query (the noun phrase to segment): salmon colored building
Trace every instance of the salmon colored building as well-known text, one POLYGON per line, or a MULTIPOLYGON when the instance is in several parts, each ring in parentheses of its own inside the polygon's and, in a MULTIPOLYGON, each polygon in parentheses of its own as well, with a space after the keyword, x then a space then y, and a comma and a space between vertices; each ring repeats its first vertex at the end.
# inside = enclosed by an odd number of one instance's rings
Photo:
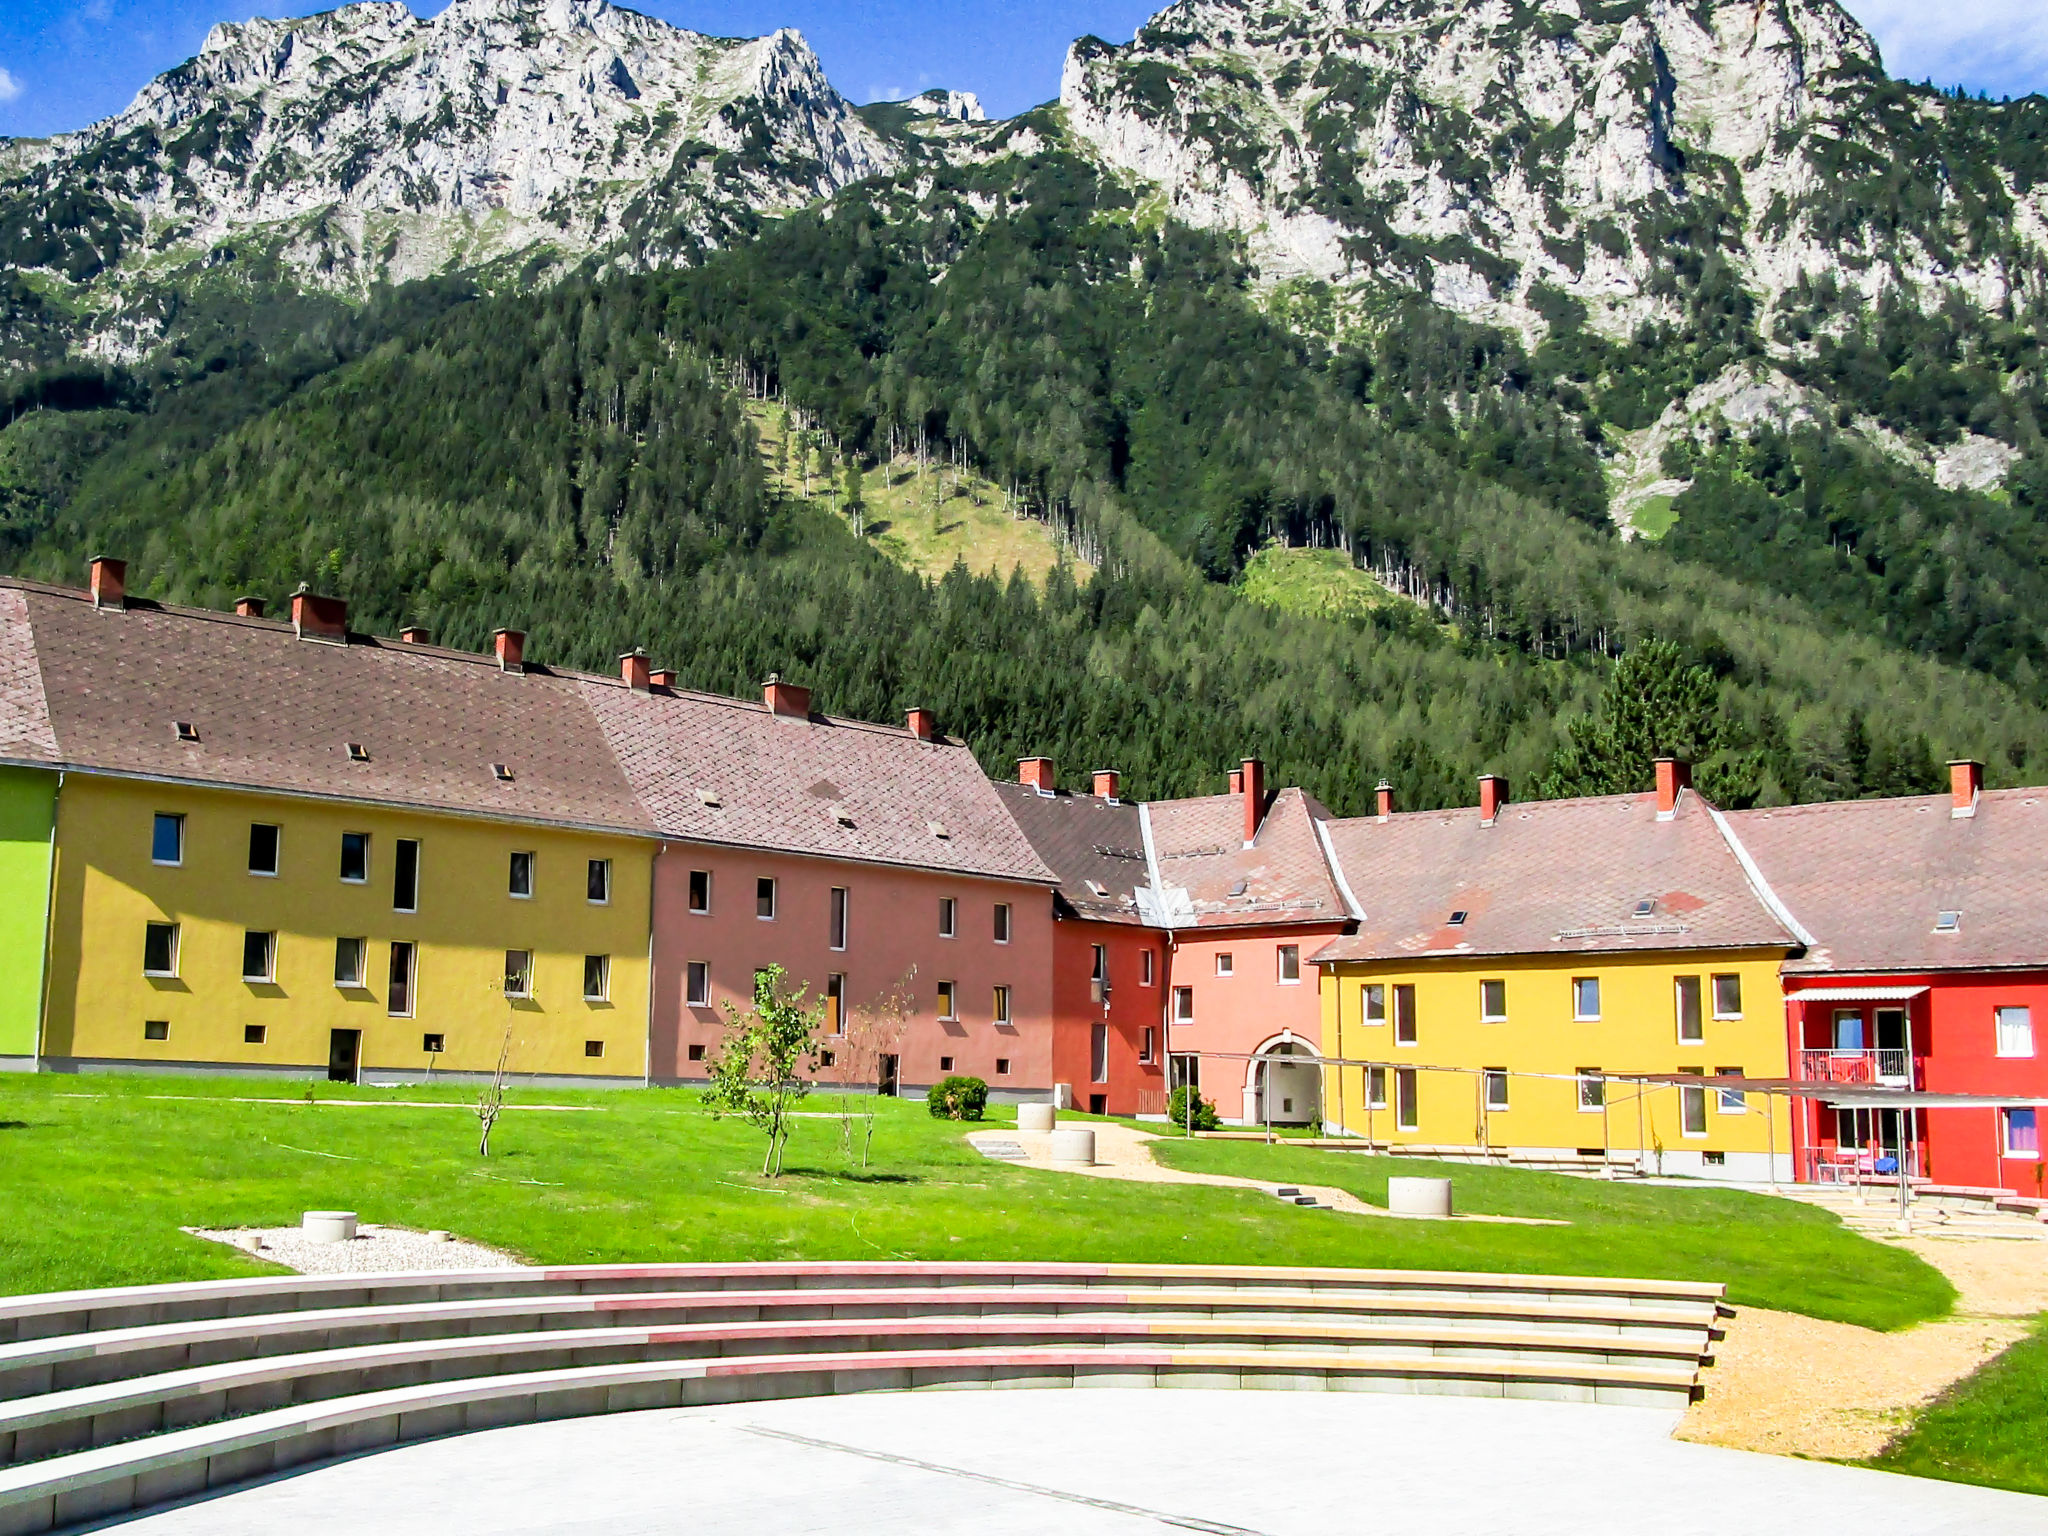
POLYGON ((1801 1179, 1831 1181, 1907 1174, 1936 1183, 2042 1196, 2042 1117, 2048 1114, 2048 804, 2048 789, 1983 790, 1979 764, 1953 764, 1951 794, 1732 813, 1727 821, 1806 944, 1784 967, 1786 1022, 1793 1074, 1808 1083, 1970 1096, 1989 1101, 1967 1106, 1849 1107, 1820 1098, 1801 1101, 1795 1126, 1801 1179))

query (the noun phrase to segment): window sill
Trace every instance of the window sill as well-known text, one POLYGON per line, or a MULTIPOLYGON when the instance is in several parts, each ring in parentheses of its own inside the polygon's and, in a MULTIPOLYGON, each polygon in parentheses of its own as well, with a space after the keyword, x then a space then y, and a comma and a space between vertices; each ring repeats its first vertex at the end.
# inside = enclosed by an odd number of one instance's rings
POLYGON ((1479 1022, 1483 1024, 1505 1024, 1510 1022, 1506 1016, 1482 1016, 1479 1022))
POLYGON ((278 878, 278 871, 273 870, 269 871, 251 869, 246 872, 251 877, 256 878, 273 879, 278 878))

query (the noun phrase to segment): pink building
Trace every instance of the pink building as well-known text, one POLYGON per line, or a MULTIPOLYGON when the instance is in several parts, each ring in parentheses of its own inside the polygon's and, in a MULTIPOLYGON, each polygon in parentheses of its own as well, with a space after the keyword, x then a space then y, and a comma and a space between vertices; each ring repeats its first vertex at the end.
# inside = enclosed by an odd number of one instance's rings
POLYGON ((726 1005, 750 1006, 755 972, 776 964, 827 1004, 828 1078, 910 1094, 952 1073, 983 1077, 997 1097, 1045 1096, 1053 1078, 1051 873, 1033 851, 967 747, 940 734, 928 712, 914 709, 904 729, 814 715, 807 689, 770 679, 761 704, 673 690, 632 656, 617 687, 588 690, 600 722, 626 774, 665 840, 654 864, 650 1080, 701 1082, 726 1030, 726 1005), (887 1025, 888 999, 901 995, 900 1028, 887 1025))

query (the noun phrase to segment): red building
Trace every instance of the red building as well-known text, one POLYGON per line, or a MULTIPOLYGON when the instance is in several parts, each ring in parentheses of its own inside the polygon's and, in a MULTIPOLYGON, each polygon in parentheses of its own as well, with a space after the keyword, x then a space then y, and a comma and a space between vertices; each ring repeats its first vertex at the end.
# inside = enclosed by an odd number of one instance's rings
POLYGON ((1800 806, 1729 814, 1730 825, 1807 948, 1784 966, 1791 1072, 1805 1081, 1995 1097, 2009 1102, 1979 1107, 1867 1109, 1808 1100, 1796 1118, 1800 1178, 1826 1180, 1895 1171, 1902 1157, 1910 1174, 1933 1182, 2040 1194, 2043 1151, 2038 1100, 2048 1100, 2048 1041, 2035 1038, 2048 1017, 2048 790, 1983 791, 1980 765, 1956 763, 1950 795, 1800 806))

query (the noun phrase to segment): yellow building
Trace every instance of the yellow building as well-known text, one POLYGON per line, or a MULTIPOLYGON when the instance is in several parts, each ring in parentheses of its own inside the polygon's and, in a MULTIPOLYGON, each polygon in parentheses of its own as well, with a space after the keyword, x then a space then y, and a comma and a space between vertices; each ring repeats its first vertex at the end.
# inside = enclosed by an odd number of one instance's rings
POLYGON ((48 977, 37 1054, 44 1069, 232 1070, 388 1082, 506 1070, 524 1080, 645 1081, 654 832, 583 692, 591 681, 526 664, 521 635, 502 631, 493 656, 351 634, 341 604, 300 594, 288 623, 266 620, 252 600, 230 615, 127 600, 117 562, 96 562, 93 592, 0 582, 0 675, 31 680, 32 692, 6 701, 26 727, 0 745, 0 763, 38 768, 55 781, 48 977))
POLYGON ((1632 1075, 1786 1078, 1789 1055, 1778 968, 1799 942, 1771 901, 1751 880, 1715 812, 1690 790, 1681 764, 1661 764, 1659 793, 1512 806, 1499 780, 1484 784, 1482 808, 1328 823, 1329 845, 1359 913, 1358 929, 1319 952, 1324 1055, 1360 1065, 1326 1068, 1323 1117, 1348 1133, 1411 1149, 1572 1161, 1609 1155, 1652 1172, 1737 1179, 1790 1176, 1792 1147, 1787 1110, 1760 1095, 1629 1080, 1632 1075))

